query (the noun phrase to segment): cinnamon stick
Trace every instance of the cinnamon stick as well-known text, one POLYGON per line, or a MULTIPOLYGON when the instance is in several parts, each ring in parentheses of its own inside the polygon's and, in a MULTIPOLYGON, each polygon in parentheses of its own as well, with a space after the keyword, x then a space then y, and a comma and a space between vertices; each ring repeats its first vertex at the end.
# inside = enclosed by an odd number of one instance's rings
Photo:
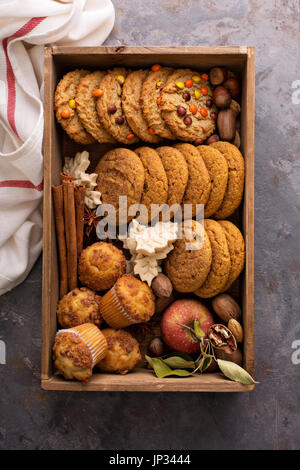
POLYGON ((69 180, 62 179, 63 194, 64 202, 64 211, 65 229, 66 239, 67 257, 68 275, 68 279, 69 291, 77 287, 77 250, 76 227, 75 202, 74 197, 74 184, 69 180))
POLYGON ((66 250, 65 229, 64 220, 63 197, 63 190, 61 185, 57 187, 53 186, 52 187, 53 202, 54 208, 54 213, 56 232, 58 250, 59 260, 60 281, 59 294, 61 299, 67 292, 68 290, 68 283, 67 260, 66 250))
POLYGON ((74 189, 75 201, 76 224, 77 251, 77 256, 79 256, 83 248, 84 228, 84 214, 85 192, 85 185, 75 185, 74 189))
POLYGON ((65 182, 72 182, 73 184, 74 180, 74 179, 72 175, 66 172, 61 172, 60 175, 61 184, 63 184, 65 182))

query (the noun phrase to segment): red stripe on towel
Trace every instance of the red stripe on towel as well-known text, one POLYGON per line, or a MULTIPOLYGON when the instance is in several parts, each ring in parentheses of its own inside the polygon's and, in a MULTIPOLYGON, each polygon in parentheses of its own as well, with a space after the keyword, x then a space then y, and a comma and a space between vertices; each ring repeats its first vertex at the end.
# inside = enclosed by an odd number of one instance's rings
POLYGON ((31 182, 27 180, 8 180, 0 182, 0 188, 4 187, 9 188, 19 188, 34 189, 38 191, 43 191, 43 185, 44 181, 42 180, 40 184, 36 186, 31 182))
POLYGON ((37 17, 31 19, 26 23, 18 30, 11 36, 2 40, 2 44, 6 60, 6 71, 8 91, 7 119, 12 129, 19 138, 15 123, 15 114, 16 96, 15 79, 12 67, 8 55, 7 50, 8 40, 11 38, 16 38, 24 36, 30 32, 43 21, 47 17, 37 17))

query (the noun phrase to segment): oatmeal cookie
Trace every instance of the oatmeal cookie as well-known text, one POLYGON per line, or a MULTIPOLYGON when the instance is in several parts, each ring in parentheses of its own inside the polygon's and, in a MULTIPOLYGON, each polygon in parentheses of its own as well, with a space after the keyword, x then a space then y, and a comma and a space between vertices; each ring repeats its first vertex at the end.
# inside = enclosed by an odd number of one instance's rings
POLYGON ((135 150, 135 151, 140 158, 145 170, 145 178, 143 192, 141 200, 141 204, 145 205, 148 211, 148 221, 150 221, 156 214, 151 215, 151 205, 154 204, 160 205, 161 204, 166 204, 168 195, 168 180, 161 160, 157 152, 153 149, 149 147, 141 147, 135 150))
POLYGON ((212 259, 212 251, 209 239, 204 227, 192 219, 192 231, 199 237, 194 239, 194 240, 187 235, 183 233, 182 238, 177 240, 174 245, 174 249, 169 253, 165 263, 165 270, 167 275, 171 281, 174 288, 179 292, 192 292, 200 287, 206 279, 211 267, 212 259), (189 242, 194 245, 194 244, 199 243, 199 249, 187 249, 190 247, 185 243, 189 242))
POLYGON ((99 119, 104 128, 118 141, 129 145, 138 142, 138 137, 133 132, 128 123, 122 107, 122 98, 123 86, 127 73, 126 68, 115 68, 114 70, 109 70, 101 81, 99 86, 102 91, 103 89, 103 95, 97 99, 96 107, 99 119))
POLYGON ((95 142, 95 140, 85 129, 78 116, 75 99, 76 97, 76 89, 81 79, 89 73, 89 71, 81 69, 82 70, 75 70, 64 75, 56 87, 54 103, 54 108, 56 112, 56 118, 71 139, 81 144, 90 144, 95 142))
POLYGON ((196 147, 187 143, 173 145, 182 153, 187 163, 189 176, 183 199, 182 204, 193 204, 192 211, 192 216, 196 216, 196 204, 201 204, 205 205, 210 195, 211 187, 210 176, 203 160, 196 147))
MULTIPOLYGON (((140 203, 144 185, 144 168, 142 162, 135 152, 125 148, 116 148, 106 153, 100 160, 95 170, 98 175, 97 182, 97 190, 101 192, 101 197, 104 204, 111 204, 115 206, 117 218, 119 215, 119 196, 127 196, 127 206, 140 203)), ((128 217, 128 221, 132 219, 132 216, 128 217)))
POLYGON ((212 101, 212 96, 213 92, 208 80, 207 74, 200 74, 189 69, 177 69, 169 78, 162 90, 161 112, 163 117, 173 133, 180 139, 186 141, 195 141, 200 138, 204 140, 210 136, 214 131, 216 126, 213 112, 216 113, 216 109, 212 101))
POLYGON ((96 103, 97 95, 93 94, 98 92, 100 82, 105 76, 106 72, 102 71, 96 71, 84 76, 80 81, 77 87, 75 100, 76 104, 76 109, 80 120, 87 131, 90 134, 100 143, 116 143, 115 139, 106 131, 100 122, 96 109, 96 103))
POLYGON ((198 296, 204 298, 210 298, 222 292, 228 280, 231 267, 231 264, 229 250, 225 234, 220 224, 216 221, 209 219, 205 219, 204 226, 210 241, 212 252, 212 259, 211 268, 205 281, 200 288, 196 289, 194 293, 198 296))
POLYGON ((180 151, 173 147, 167 146, 157 147, 156 151, 160 157, 166 173, 168 181, 168 194, 167 203, 170 207, 173 204, 181 204, 185 191, 188 179, 188 167, 184 157, 180 151))
POLYGON ((143 83, 141 94, 141 105, 144 116, 147 121, 149 126, 153 129, 156 134, 165 139, 172 140, 176 140, 176 136, 170 130, 162 116, 160 107, 161 103, 161 91, 167 80, 174 71, 174 69, 166 67, 159 67, 159 70, 151 71, 143 83))
POLYGON ((123 85, 122 102, 122 106, 128 123, 135 134, 143 141, 151 143, 158 143, 161 139, 156 133, 154 129, 150 127, 144 117, 141 106, 140 99, 143 82, 148 74, 148 70, 137 70, 128 74, 123 85))
POLYGON ((220 151, 227 160, 228 168, 228 180, 225 194, 221 205, 217 211, 213 215, 214 218, 219 219, 223 219, 229 217, 239 206, 242 200, 244 185, 245 168, 244 159, 238 148, 234 145, 228 142, 219 141, 211 144, 212 147, 220 151))
POLYGON ((211 190, 206 204, 204 210, 204 214, 205 218, 209 217, 216 212, 222 203, 225 193, 227 185, 228 177, 228 168, 227 161, 223 155, 216 149, 211 146, 202 145, 197 147, 197 150, 203 159, 209 174, 211 183, 211 190))
POLYGON ((228 279, 225 286, 224 285, 223 291, 228 290, 233 283, 238 277, 242 271, 244 267, 245 261, 245 244, 243 236, 238 228, 234 224, 229 221, 225 220, 218 221, 224 231, 228 245, 229 250, 230 254, 231 263, 231 267, 228 279))

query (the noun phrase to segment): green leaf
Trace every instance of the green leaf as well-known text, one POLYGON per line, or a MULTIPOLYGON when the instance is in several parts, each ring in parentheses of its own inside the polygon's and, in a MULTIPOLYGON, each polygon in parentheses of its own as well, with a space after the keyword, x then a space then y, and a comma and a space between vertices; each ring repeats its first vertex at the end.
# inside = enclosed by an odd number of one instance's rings
POLYGON ((217 359, 217 362, 220 369, 226 377, 236 382, 247 385, 257 384, 260 382, 256 382, 250 375, 247 371, 238 365, 232 362, 219 359, 217 359))
POLYGON ((183 369, 177 369, 173 370, 166 364, 165 364, 163 360, 159 358, 150 358, 149 356, 145 355, 145 357, 148 362, 154 370, 155 373, 157 377, 162 378, 172 375, 180 376, 184 377, 185 376, 189 376, 193 373, 183 369))
POLYGON ((172 356, 165 359, 162 359, 164 363, 168 365, 170 368, 174 368, 185 369, 183 368, 189 369, 193 369, 195 368, 195 364, 194 361, 190 361, 186 360, 179 356, 172 356))
POLYGON ((203 373, 210 365, 213 359, 213 356, 205 354, 196 362, 197 368, 192 372, 195 373, 199 371, 201 372, 199 373, 203 373))
POLYGON ((161 359, 165 359, 176 356, 176 357, 180 357, 186 360, 187 361, 193 361, 193 360, 192 356, 186 353, 176 352, 178 351, 174 351, 172 352, 167 354, 163 356, 161 356, 161 359))
POLYGON ((204 338, 205 336, 205 334, 203 330, 201 329, 199 320, 195 319, 197 320, 194 320, 194 332, 197 338, 200 339, 204 338))
POLYGON ((208 368, 211 364, 213 359, 211 356, 206 356, 204 359, 202 367, 202 372, 203 372, 208 369, 208 368))
POLYGON ((150 356, 146 355, 145 354, 145 358, 148 363, 148 367, 153 369, 154 368, 153 365, 152 358, 150 356))

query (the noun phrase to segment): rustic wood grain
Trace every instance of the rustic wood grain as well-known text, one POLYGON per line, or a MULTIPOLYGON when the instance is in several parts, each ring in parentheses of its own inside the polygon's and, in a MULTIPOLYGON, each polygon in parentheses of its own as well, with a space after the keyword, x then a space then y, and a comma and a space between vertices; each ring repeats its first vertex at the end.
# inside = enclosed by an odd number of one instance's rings
POLYGON ((245 160, 245 188, 243 218, 243 224, 246 249, 246 257, 244 281, 243 306, 243 323, 245 336, 244 343, 244 366, 252 376, 254 373, 254 127, 255 105, 255 52, 253 47, 249 47, 246 67, 244 72, 242 109, 245 110, 242 117, 241 124, 241 131, 243 145, 242 150, 245 160))
POLYGON ((154 376, 152 372, 145 369, 135 369, 135 371, 122 376, 117 374, 94 374, 92 378, 85 384, 72 381, 67 381, 59 376, 55 376, 47 380, 42 380, 42 388, 46 390, 79 391, 138 391, 143 392, 147 391, 156 392, 248 392, 254 390, 254 385, 244 385, 225 379, 221 373, 210 373, 195 377, 175 378, 166 378, 160 379, 154 376))

